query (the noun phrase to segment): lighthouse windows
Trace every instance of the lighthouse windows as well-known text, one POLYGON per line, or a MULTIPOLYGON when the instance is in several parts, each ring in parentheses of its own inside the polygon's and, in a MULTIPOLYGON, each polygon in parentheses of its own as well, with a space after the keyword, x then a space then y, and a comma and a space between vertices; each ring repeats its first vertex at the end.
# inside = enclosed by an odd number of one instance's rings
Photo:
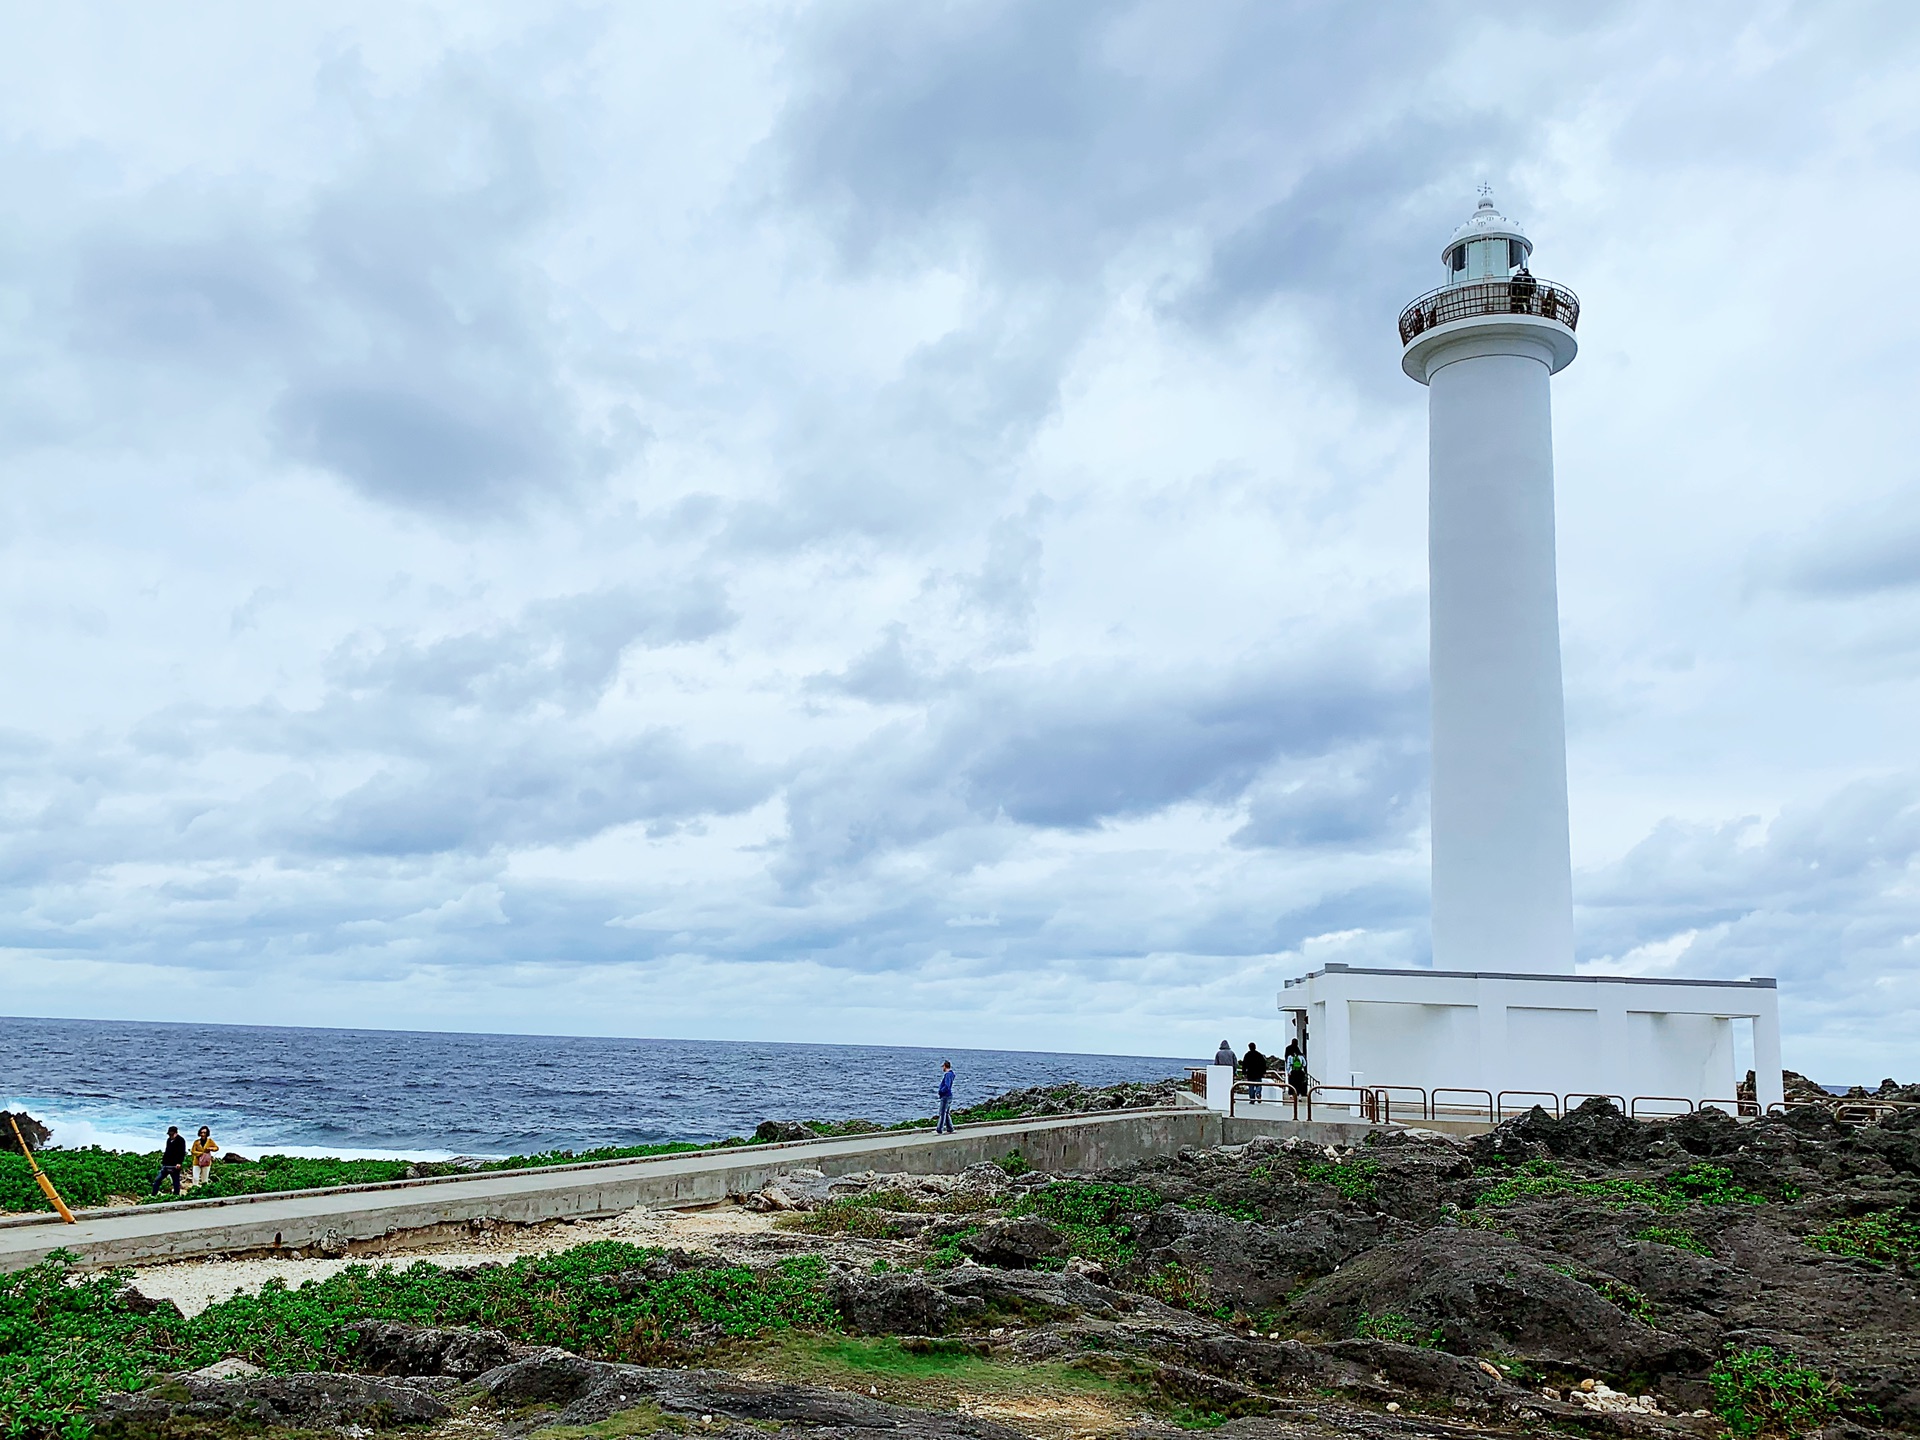
POLYGON ((1466 247, 1462 245, 1456 245, 1448 252, 1448 268, 1450 273, 1457 274, 1464 271, 1466 266, 1466 247))

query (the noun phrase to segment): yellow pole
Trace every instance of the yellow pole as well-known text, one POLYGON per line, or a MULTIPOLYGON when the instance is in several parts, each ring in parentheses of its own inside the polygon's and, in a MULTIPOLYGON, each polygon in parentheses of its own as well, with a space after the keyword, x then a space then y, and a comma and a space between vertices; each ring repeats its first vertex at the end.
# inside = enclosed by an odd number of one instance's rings
POLYGON ((50 1179, 43 1173, 25 1143, 16 1118, 9 1113, 9 1120, 23 1155, 27 1160, 42 1192, 62 1217, 65 1223, 73 1224, 78 1222, 59 1195, 50 1179))

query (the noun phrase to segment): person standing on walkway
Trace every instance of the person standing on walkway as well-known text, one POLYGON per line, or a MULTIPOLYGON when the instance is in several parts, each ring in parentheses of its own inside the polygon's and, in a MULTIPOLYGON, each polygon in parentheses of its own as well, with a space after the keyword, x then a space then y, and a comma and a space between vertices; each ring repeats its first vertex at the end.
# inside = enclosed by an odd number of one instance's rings
POLYGON ((158 1194, 163 1183, 170 1179, 174 1195, 180 1194, 182 1183, 182 1170, 187 1154, 187 1142, 179 1133, 177 1126, 169 1126, 161 1160, 161 1167, 153 1183, 150 1194, 158 1194))
POLYGON ((938 1090, 939 1110, 936 1133, 953 1133, 954 1128, 950 1115, 953 1094, 954 1074, 950 1061, 943 1061, 942 1074, 938 1090))
POLYGON ((1250 1083, 1249 1097, 1252 1102, 1261 1101, 1263 1091, 1260 1082, 1265 1079, 1267 1068, 1267 1057, 1259 1051, 1255 1042, 1249 1042, 1242 1064, 1244 1077, 1250 1083))
POLYGON ((193 1172, 190 1188, 198 1188, 209 1183, 213 1158, 222 1148, 211 1138, 209 1126, 202 1126, 190 1148, 193 1172))
POLYGON ((1236 1065, 1237 1059, 1228 1042, 1223 1039, 1212 1062, 1214 1065, 1232 1067, 1236 1065))

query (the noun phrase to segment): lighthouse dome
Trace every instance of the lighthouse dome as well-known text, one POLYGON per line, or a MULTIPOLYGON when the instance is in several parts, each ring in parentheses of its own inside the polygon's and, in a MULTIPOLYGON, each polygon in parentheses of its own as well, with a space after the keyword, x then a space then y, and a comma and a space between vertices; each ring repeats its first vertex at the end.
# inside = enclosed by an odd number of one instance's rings
POLYGON ((1488 188, 1483 186, 1480 202, 1472 215, 1454 231, 1443 251, 1448 283, 1504 277, 1526 267, 1533 246, 1522 228, 1503 214, 1493 205, 1488 188))

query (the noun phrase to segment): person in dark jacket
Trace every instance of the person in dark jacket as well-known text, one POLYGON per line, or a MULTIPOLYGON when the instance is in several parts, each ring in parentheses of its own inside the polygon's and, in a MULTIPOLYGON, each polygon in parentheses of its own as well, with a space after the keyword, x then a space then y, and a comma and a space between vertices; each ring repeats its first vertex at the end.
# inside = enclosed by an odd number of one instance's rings
POLYGON ((1262 1098, 1262 1088, 1259 1082, 1265 1079, 1268 1064, 1267 1057, 1259 1051, 1255 1042, 1250 1042, 1242 1062, 1243 1078, 1251 1083, 1249 1093, 1250 1100, 1257 1102, 1262 1098))
POLYGON ((154 1181, 150 1193, 158 1194, 162 1185, 170 1178, 174 1195, 181 1194, 182 1170, 187 1154, 187 1142, 175 1126, 169 1126, 162 1154, 161 1168, 154 1181))
POLYGON ((942 1072, 938 1093, 939 1101, 939 1112, 936 1133, 952 1133, 954 1128, 950 1115, 953 1094, 954 1074, 950 1061, 943 1061, 942 1072))

